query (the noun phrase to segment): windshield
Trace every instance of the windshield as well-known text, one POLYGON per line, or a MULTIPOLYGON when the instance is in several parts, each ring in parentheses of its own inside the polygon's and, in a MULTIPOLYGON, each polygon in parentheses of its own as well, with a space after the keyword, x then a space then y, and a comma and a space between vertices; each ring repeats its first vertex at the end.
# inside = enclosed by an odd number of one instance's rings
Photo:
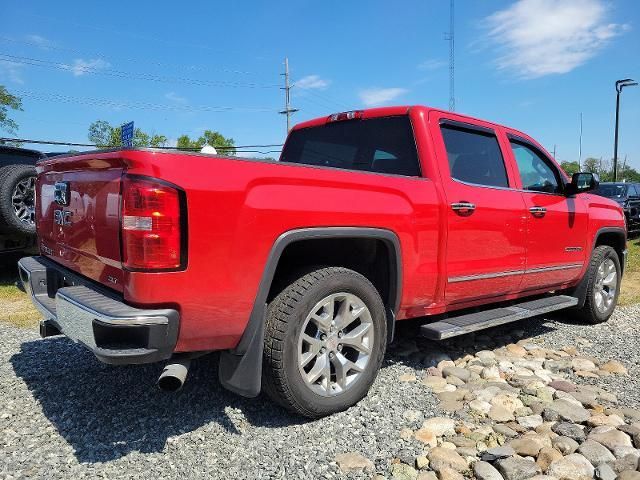
POLYGON ((605 197, 612 198, 618 198, 626 196, 627 189, 627 185, 607 184, 600 184, 597 190, 594 191, 595 194, 605 197))
POLYGON ((399 116, 359 120, 338 121, 321 126, 301 129, 292 131, 282 153, 280 160, 286 162, 401 175, 410 176, 419 176, 420 172, 417 154, 410 121, 407 116, 399 116))

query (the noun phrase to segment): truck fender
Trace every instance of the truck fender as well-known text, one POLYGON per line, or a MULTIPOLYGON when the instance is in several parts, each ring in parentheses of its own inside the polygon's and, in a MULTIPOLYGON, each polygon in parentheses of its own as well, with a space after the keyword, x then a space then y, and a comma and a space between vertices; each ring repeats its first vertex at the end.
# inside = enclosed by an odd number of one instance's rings
POLYGON ((264 332, 267 308, 267 299, 280 257, 288 245, 301 240, 331 238, 370 238, 382 240, 386 243, 391 253, 391 273, 389 298, 385 299, 387 318, 387 328, 389 343, 393 340, 395 325, 395 318, 400 304, 402 279, 400 241, 394 232, 384 229, 360 227, 327 227, 325 228, 307 228, 288 231, 279 236, 272 247, 265 266, 251 314, 243 335, 235 349, 221 352, 219 364, 219 379, 223 387, 242 396, 249 397, 256 397, 261 390, 262 363, 264 340, 264 332))
MULTIPOLYGON (((578 298, 578 303, 574 308, 578 309, 583 308, 586 301, 586 291, 588 280, 587 272, 585 270, 585 274, 578 284, 570 290, 569 294, 574 297, 578 298)), ((594 238, 594 240, 591 246, 591 252, 589 252, 589 256, 586 260, 587 265, 589 264, 592 250, 593 251, 598 244, 599 237, 604 234, 611 233, 618 235, 624 239, 626 239, 626 233, 623 228, 615 227, 603 227, 598 230, 594 238)), ((621 257, 620 262, 624 273, 624 262, 621 257)))

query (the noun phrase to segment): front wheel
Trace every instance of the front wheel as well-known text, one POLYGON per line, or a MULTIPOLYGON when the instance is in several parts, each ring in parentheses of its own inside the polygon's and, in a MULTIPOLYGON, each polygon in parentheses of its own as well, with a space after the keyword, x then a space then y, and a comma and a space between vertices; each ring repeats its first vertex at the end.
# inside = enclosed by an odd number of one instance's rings
POLYGON ((619 294, 622 271, 619 258, 615 250, 608 246, 599 246, 594 249, 586 275, 587 286, 585 303, 583 307, 575 311, 575 317, 581 322, 593 324, 606 322, 612 314, 616 306, 619 294))
POLYGON ((282 291, 269 305, 266 325, 263 370, 263 386, 268 395, 277 402, 290 410, 311 418, 317 418, 343 410, 355 404, 366 395, 380 368, 386 345, 386 325, 384 305, 377 290, 363 275, 345 268, 332 267, 319 269, 301 277, 282 291))

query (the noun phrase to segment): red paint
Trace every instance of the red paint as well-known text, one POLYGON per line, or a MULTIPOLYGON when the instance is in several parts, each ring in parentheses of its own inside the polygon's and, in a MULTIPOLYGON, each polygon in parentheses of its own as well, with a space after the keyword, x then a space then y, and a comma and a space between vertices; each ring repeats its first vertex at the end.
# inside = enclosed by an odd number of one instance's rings
MULTIPOLYGON (((422 107, 389 107, 362 111, 363 119, 392 115, 410 115, 424 177, 416 178, 201 155, 136 150, 93 153, 46 161, 39 166, 37 221, 42 253, 85 276, 121 292, 128 303, 140 307, 173 306, 182 314, 177 351, 223 349, 235 347, 248 321, 269 252, 278 236, 292 229, 321 226, 359 226, 389 229, 398 236, 401 246, 403 280, 399 319, 433 314, 575 285, 584 271, 595 233, 601 227, 624 227, 622 210, 613 201, 587 193, 571 198, 520 191, 522 184, 506 134, 513 133, 537 143, 522 133, 484 121, 422 107), (120 184, 123 173, 160 179, 180 187, 186 194, 188 218, 188 265, 183 271, 150 273, 123 270, 120 248, 120 184), (444 117, 495 130, 506 163, 509 185, 508 190, 469 186, 451 179, 439 122, 444 117), (66 208, 72 211, 74 226, 68 230, 53 223, 53 184, 64 179, 71 183, 71 204, 66 208), (569 263, 579 264, 578 268, 542 273, 517 273, 509 276, 463 282, 449 282, 448 278, 508 271, 521 271, 569 263), (477 204, 476 212, 466 218, 451 212, 450 203, 465 200, 477 204), (546 206, 548 214, 542 219, 532 217, 528 210, 531 205, 546 206), (566 246, 583 247, 581 251, 565 251, 566 246)), ((294 127, 322 127, 329 120, 327 116, 294 127)))

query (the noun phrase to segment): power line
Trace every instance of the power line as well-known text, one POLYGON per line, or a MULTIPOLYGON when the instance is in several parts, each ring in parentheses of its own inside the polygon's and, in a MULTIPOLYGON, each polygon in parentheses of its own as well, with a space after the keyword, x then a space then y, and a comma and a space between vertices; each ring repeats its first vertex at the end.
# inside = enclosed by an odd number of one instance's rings
POLYGON ((274 112, 276 108, 249 107, 213 106, 201 105, 161 104, 145 102, 125 102, 114 100, 101 98, 69 96, 54 93, 42 92, 35 92, 27 90, 14 90, 15 94, 21 97, 31 98, 37 100, 61 102, 62 103, 73 103, 92 106, 104 106, 118 108, 175 111, 198 112, 274 112))
POLYGON ((186 70, 222 71, 227 73, 247 75, 256 75, 256 73, 247 71, 233 69, 210 64, 204 65, 181 65, 173 63, 162 62, 136 57, 116 57, 98 52, 91 52, 70 48, 60 47, 55 45, 32 42, 0 36, 0 41, 5 42, 30 46, 48 50, 70 53, 106 60, 118 60, 128 62, 143 63, 160 67, 168 67, 186 70))
MULTIPOLYGON (((37 144, 85 147, 108 148, 121 147, 121 145, 105 146, 101 147, 95 144, 88 143, 70 142, 15 138, 6 138, 0 138, 0 143, 5 142, 9 142, 37 144)), ((258 150, 252 150, 252 148, 263 148, 280 147, 284 144, 258 144, 256 145, 242 145, 236 146, 212 145, 214 148, 222 150, 234 150, 235 152, 246 153, 260 153, 264 154, 271 153, 275 153, 282 150, 270 150, 266 151, 258 150)), ((200 148, 190 147, 173 147, 160 146, 152 148, 171 150, 200 151, 200 148)))
POLYGON ((0 61, 19 64, 49 68, 66 71, 75 72, 82 74, 101 75, 128 79, 152 81, 166 83, 182 83, 194 85, 218 87, 247 88, 278 88, 278 85, 222 81, 210 81, 183 77, 163 76, 146 73, 124 71, 112 69, 103 69, 86 65, 72 65, 29 57, 17 56, 0 52, 0 61))

